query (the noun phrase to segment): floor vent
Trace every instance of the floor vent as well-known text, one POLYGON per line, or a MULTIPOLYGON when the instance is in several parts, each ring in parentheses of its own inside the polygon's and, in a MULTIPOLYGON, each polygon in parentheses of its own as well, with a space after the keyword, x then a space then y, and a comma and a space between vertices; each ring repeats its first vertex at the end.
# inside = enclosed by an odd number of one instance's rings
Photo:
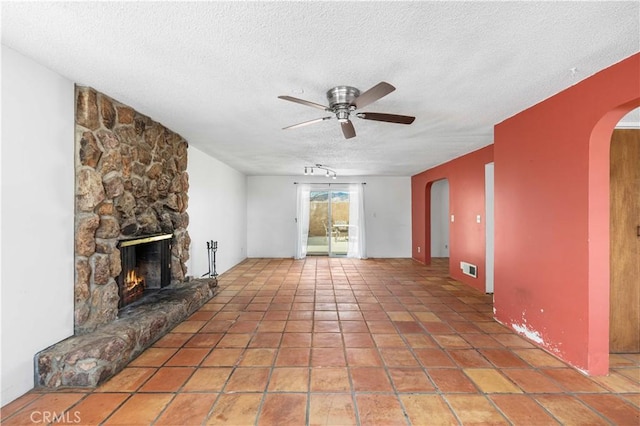
POLYGON ((472 277, 477 278, 477 266, 466 262, 460 262, 460 269, 461 267, 463 273, 472 277))

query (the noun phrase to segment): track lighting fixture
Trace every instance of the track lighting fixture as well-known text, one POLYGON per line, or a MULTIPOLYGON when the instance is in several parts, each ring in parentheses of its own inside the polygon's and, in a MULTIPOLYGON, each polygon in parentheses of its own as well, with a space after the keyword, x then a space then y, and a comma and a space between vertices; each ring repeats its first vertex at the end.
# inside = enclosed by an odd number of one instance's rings
POLYGON ((304 175, 314 175, 314 169, 318 169, 326 171, 325 172, 325 176, 328 177, 335 179, 337 178, 337 173, 332 169, 328 167, 321 164, 316 164, 312 166, 305 166, 304 169, 304 175))

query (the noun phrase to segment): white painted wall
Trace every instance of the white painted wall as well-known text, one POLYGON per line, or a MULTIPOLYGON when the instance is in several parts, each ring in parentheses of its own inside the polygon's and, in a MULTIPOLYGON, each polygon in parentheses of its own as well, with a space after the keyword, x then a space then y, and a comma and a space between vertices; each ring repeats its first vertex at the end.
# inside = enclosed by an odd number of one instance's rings
POLYGON ((378 258, 411 258, 411 177, 374 177, 368 176, 362 180, 368 183, 365 188, 366 236, 367 251, 367 257, 378 258))
POLYGON ((218 249, 216 255, 216 272, 220 274, 245 259, 247 252, 247 180, 246 176, 216 159, 191 146, 188 153, 189 193, 189 203, 187 211, 190 219, 188 230, 191 239, 190 258, 187 264, 188 274, 197 278, 210 271, 206 243, 211 240, 218 241, 218 249))
MULTIPOLYGON (((296 230, 295 226, 296 208, 296 187, 292 182, 301 181, 300 177, 280 176, 247 176, 247 257, 293 257, 295 253, 295 246, 296 230)), ((313 179, 304 179, 305 183, 313 179)))
POLYGON ((431 187, 431 257, 449 257, 449 183, 447 179, 443 179, 433 183, 431 187))
POLYGON ((411 192, 410 177, 345 177, 334 180, 323 177, 299 176, 248 176, 247 181, 247 257, 294 257, 296 230, 295 224, 296 208, 296 187, 293 182, 344 183, 365 182, 365 201, 367 257, 380 258, 390 257, 407 258, 411 257, 411 192))
POLYGON ((616 128, 619 129, 636 129, 640 128, 640 107, 636 108, 628 113, 617 123, 616 128))
MULTIPOLYGON (((1 404, 4 405, 32 388, 34 383, 33 358, 37 352, 73 334, 74 230, 74 83, 7 47, 2 44, 2 99, 1 200, 0 257, 1 261, 0 324, 1 333, 0 366, 1 404), (35 251, 36 257, 24 256, 35 251)), ((190 217, 189 231, 192 241, 187 273, 198 277, 208 271, 206 241, 218 240, 217 272, 222 273, 246 258, 247 184, 243 174, 190 146, 188 170, 190 181, 188 210, 190 217)))
POLYGON ((11 49, 2 45, 2 75, 1 215, 1 352, 0 369, 1 405, 6 404, 32 388, 34 383, 33 357, 36 353, 73 334, 74 266, 74 83, 11 49))

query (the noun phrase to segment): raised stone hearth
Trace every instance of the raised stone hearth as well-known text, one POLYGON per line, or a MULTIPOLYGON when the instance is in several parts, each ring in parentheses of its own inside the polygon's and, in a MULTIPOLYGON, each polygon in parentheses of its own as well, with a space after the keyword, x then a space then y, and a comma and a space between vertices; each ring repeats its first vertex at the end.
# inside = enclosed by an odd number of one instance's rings
POLYGON ((194 280, 184 283, 174 284, 129 305, 120 311, 118 319, 100 327, 90 333, 70 337, 36 354, 35 368, 36 386, 52 388, 63 387, 94 387, 103 382, 121 370, 149 346, 198 309, 214 295, 217 282, 215 278, 194 280))

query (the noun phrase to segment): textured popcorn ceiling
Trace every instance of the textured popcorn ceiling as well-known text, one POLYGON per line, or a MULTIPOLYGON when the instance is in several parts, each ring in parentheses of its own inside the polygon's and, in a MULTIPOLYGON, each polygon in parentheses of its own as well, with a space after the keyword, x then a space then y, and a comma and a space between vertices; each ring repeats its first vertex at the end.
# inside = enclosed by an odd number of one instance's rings
POLYGON ((143 112, 184 136, 193 146, 250 175, 301 174, 305 165, 323 162, 344 175, 410 175, 492 143, 493 125, 640 50, 640 2, 333 2, 138 2, 2 3, 2 43, 82 85, 88 85, 143 112), (345 141, 335 119, 285 132, 281 127, 325 116, 323 111, 278 99, 277 95, 289 95, 326 105, 325 91, 336 85, 351 85, 363 90, 385 80, 398 89, 363 110, 417 116, 410 126, 353 119, 358 137, 345 141))

